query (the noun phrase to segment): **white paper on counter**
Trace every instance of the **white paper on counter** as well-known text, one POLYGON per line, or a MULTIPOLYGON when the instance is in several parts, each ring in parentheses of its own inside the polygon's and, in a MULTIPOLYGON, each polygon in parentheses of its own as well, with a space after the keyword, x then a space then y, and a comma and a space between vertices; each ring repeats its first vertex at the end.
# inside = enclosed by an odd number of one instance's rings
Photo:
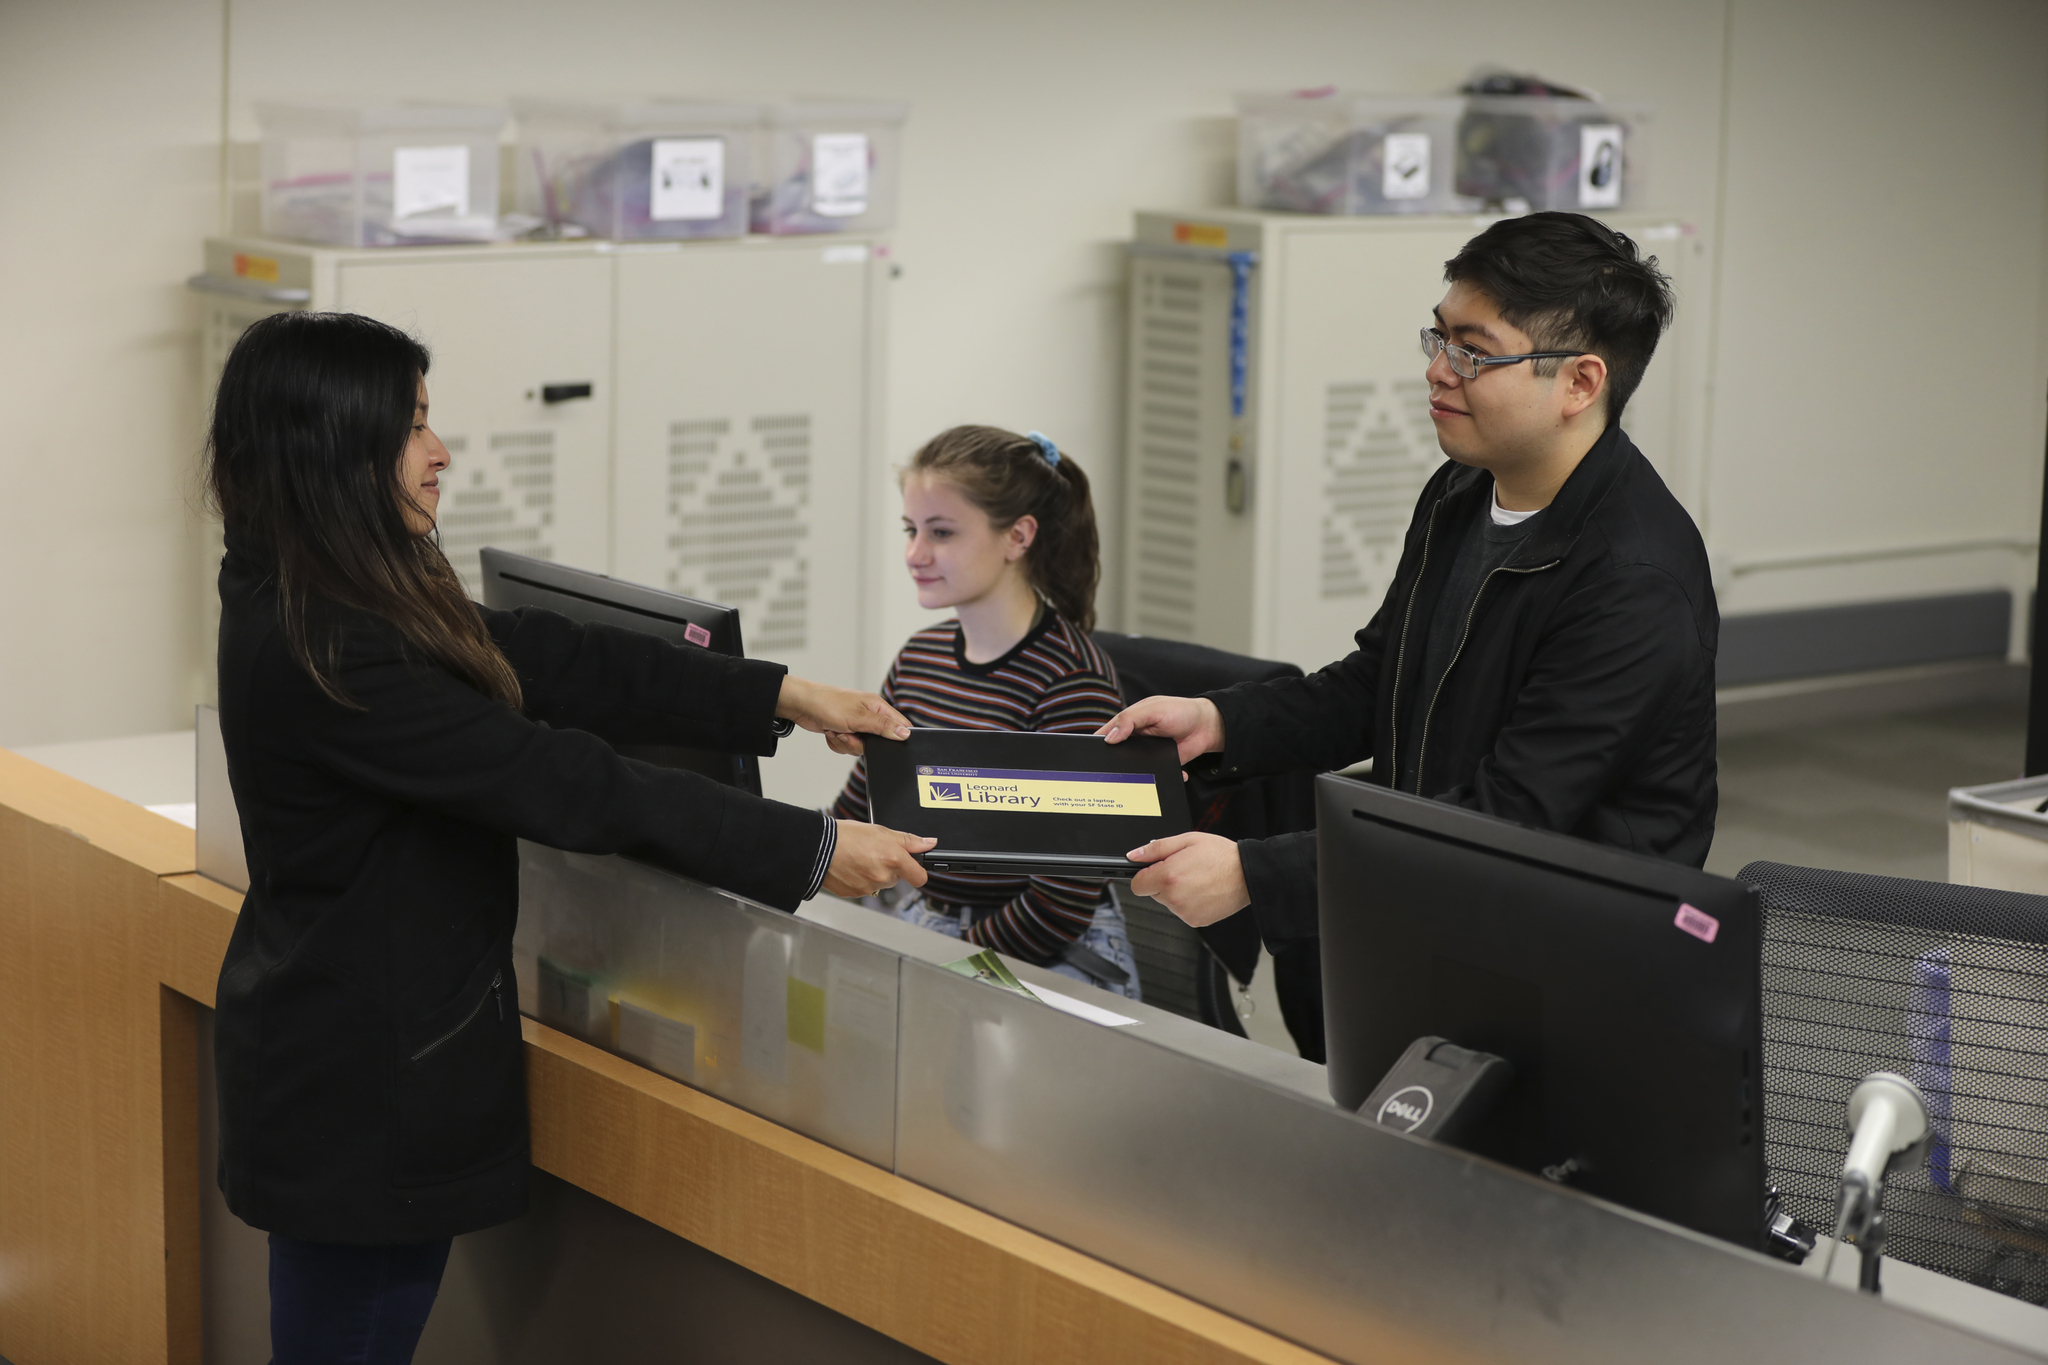
POLYGON ((1033 996, 1052 1007, 1097 1024, 1110 1027, 1118 1027, 1138 1024, 1136 1017, 1124 1016, 1041 986, 1027 984, 1027 988, 1033 996))

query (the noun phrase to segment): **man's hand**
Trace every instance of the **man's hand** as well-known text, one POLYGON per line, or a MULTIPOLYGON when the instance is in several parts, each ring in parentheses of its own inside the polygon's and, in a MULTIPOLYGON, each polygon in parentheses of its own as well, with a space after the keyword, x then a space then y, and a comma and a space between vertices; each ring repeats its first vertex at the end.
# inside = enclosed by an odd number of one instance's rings
POLYGON ((1224 919, 1249 905, 1249 895, 1236 842, 1208 833, 1192 832, 1154 841, 1126 854, 1133 861, 1150 864, 1132 881, 1133 892, 1159 900, 1190 926, 1199 928, 1224 919))
POLYGON ((882 826, 839 819, 836 848, 821 888, 836 896, 853 899, 873 894, 902 880, 920 888, 927 881, 927 873, 912 855, 934 848, 936 839, 905 834, 882 826))
POLYGON ((815 683, 792 675, 783 676, 775 716, 794 722, 800 728, 825 735, 829 748, 842 755, 857 756, 863 751, 858 733, 869 733, 897 739, 908 738, 911 723, 878 695, 815 683))
POLYGON ((1179 762, 1184 765, 1204 753, 1221 751, 1224 747, 1224 725, 1215 703, 1203 698, 1152 696, 1125 709, 1095 733, 1112 744, 1137 734, 1161 736, 1177 741, 1179 762))

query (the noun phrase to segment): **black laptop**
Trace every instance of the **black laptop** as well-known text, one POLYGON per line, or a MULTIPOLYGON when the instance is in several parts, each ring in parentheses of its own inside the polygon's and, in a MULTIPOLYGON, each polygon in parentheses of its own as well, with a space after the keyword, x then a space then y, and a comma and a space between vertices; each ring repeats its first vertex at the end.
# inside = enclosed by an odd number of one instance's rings
POLYGON ((1190 820, 1175 743, 1157 737, 1135 737, 1114 746, 1096 736, 919 728, 903 741, 864 736, 871 807, 875 823, 939 840, 920 860, 929 870, 1021 875, 1129 877, 1142 869, 1124 855, 1148 841, 1189 831, 1190 820))

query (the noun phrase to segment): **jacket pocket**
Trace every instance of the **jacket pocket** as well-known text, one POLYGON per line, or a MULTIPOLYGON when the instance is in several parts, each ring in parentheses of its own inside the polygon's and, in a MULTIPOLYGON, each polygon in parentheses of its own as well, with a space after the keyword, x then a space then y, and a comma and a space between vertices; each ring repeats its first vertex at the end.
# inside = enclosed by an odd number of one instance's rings
POLYGON ((397 1114, 393 1182, 397 1186, 423 1186, 458 1180, 510 1160, 526 1148, 526 1122, 523 1059, 516 1003, 510 968, 495 950, 469 972, 462 990, 403 1030, 397 1066, 397 1114))

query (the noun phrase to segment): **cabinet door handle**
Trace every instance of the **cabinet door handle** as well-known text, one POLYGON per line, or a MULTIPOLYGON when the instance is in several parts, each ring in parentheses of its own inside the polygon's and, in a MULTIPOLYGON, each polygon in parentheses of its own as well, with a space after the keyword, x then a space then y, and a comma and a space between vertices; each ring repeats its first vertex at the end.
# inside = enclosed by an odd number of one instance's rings
POLYGON ((548 384, 543 386, 541 392, 542 402, 550 405, 572 400, 592 398, 594 386, 588 382, 578 383, 548 384))

